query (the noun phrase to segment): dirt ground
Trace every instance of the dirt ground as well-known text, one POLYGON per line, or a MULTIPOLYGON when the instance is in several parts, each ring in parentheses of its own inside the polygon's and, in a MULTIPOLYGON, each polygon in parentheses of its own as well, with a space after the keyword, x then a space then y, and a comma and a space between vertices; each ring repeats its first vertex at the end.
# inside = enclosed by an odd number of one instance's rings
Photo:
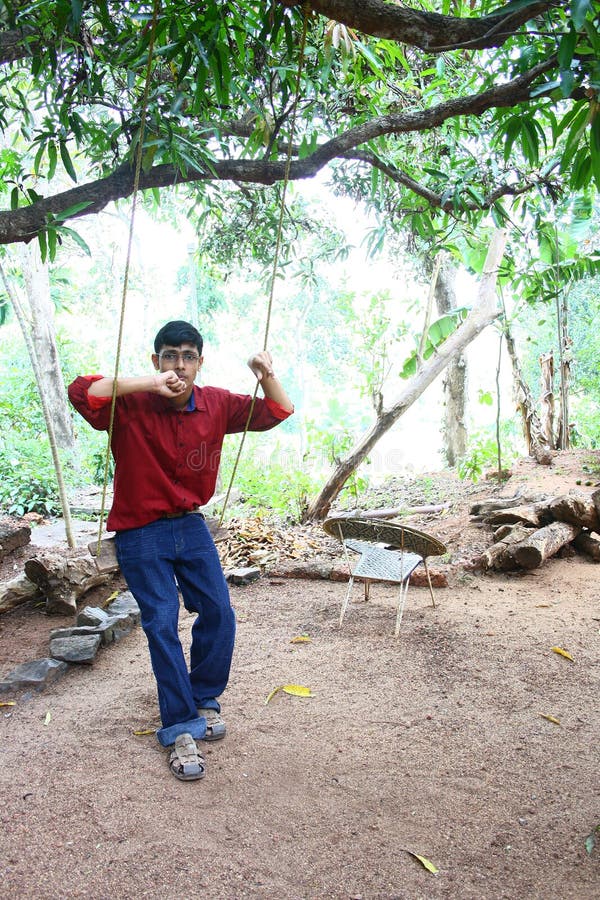
MULTIPOLYGON (((436 590, 437 607, 432 609, 427 588, 410 587, 400 638, 393 637, 395 588, 375 584, 370 604, 361 603, 359 587, 341 630, 337 622, 345 584, 266 577, 248 587, 232 587, 238 635, 231 682, 222 700, 228 727, 226 740, 206 746, 207 778, 195 783, 176 782, 153 735, 134 734, 158 726, 155 692, 142 629, 100 652, 93 666, 74 669, 39 695, 15 696, 16 706, 1 708, 0 897, 58 900, 65 898, 279 898, 283 900, 419 900, 423 898, 600 898, 599 696, 600 594, 597 565, 579 556, 551 560, 534 572, 518 575, 476 575, 463 566, 491 542, 489 531, 468 521, 468 502, 498 492, 486 482, 471 488, 446 480, 437 485, 439 503, 451 498, 449 511, 410 521, 447 542, 449 587, 436 590), (279 692, 266 704, 271 690, 289 682, 309 687, 314 695, 306 700, 279 692), (426 856, 439 870, 432 875, 412 854, 426 856), (570 652, 573 662, 551 651, 556 645, 570 652), (290 643, 298 635, 310 636, 310 642, 290 643)), ((30 604, 0 616, 0 675, 24 660, 46 655, 48 629, 62 623, 30 604)), ((600 476, 590 473, 590 452, 559 455, 550 468, 523 461, 500 492, 508 496, 519 488, 556 495, 600 476)), ((181 634, 186 642, 192 618, 182 611, 181 634)), ((103 599, 101 588, 87 603, 103 599)))

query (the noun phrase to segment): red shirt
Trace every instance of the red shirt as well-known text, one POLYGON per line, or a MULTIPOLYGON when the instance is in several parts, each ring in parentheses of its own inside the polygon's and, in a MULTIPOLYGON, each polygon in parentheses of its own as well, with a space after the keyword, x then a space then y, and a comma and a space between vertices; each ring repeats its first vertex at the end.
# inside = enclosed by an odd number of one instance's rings
MULTIPOLYGON (((116 531, 142 526, 167 514, 189 511, 208 502, 214 493, 224 435, 244 431, 252 398, 215 387, 194 385, 187 408, 178 411, 165 398, 147 391, 119 396, 116 401, 111 448, 115 462, 113 506, 107 520, 107 529, 116 531)), ((97 430, 108 430, 111 398, 99 398, 88 394, 89 385, 103 376, 79 376, 68 388, 69 399, 81 415, 97 430)), ((253 431, 266 431, 292 414, 269 398, 256 398, 249 429, 253 431)))

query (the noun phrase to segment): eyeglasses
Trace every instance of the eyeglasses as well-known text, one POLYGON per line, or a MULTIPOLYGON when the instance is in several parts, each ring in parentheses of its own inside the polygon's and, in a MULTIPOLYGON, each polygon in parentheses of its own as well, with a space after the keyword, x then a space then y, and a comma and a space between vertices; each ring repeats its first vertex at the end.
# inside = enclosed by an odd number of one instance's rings
POLYGON ((189 351, 179 352, 170 350, 159 352, 159 359, 169 365, 177 363, 178 359, 181 358, 184 364, 191 365, 198 362, 201 357, 197 354, 189 351))

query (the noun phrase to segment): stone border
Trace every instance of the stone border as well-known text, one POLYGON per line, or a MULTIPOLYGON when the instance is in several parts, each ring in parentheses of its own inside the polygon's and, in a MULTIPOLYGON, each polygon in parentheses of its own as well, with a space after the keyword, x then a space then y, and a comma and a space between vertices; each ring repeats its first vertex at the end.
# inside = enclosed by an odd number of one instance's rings
POLYGON ((137 603, 129 591, 123 591, 105 609, 98 607, 85 607, 77 616, 76 626, 52 629, 50 633, 49 657, 33 660, 19 665, 0 680, 0 694, 24 690, 41 691, 62 676, 72 665, 91 664, 100 648, 122 639, 140 622, 141 614, 137 603))

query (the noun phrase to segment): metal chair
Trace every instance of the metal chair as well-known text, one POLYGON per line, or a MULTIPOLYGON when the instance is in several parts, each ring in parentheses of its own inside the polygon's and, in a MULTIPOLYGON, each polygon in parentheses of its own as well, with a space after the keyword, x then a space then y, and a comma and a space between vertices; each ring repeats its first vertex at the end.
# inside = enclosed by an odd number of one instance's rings
POLYGON ((323 524, 324 530, 341 541, 350 572, 348 588, 342 604, 339 623, 341 627, 349 602, 355 577, 364 579, 365 600, 369 600, 371 581, 391 582, 400 584, 396 620, 395 637, 399 632, 411 573, 422 563, 425 569, 433 606, 435 607, 435 599, 427 562, 429 556, 441 555, 447 552, 445 545, 435 538, 415 529, 397 522, 375 520, 364 517, 335 516, 327 519, 323 524), (347 550, 360 554, 358 562, 353 566, 347 550))

